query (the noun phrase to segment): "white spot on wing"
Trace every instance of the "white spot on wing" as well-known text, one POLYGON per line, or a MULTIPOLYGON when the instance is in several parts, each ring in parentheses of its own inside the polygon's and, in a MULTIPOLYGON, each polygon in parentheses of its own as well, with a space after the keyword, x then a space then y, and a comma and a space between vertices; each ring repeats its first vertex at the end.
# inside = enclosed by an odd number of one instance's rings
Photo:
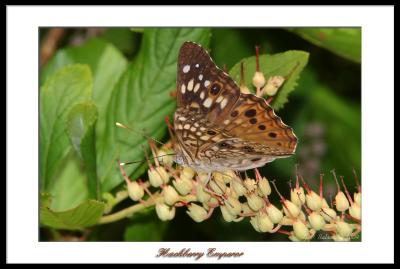
POLYGON ((203 103, 204 106, 208 108, 211 106, 213 101, 212 98, 210 98, 210 97, 206 99, 203 103))
POLYGON ((183 72, 184 73, 188 73, 190 70, 190 65, 185 65, 182 70, 183 72))
POLYGON ((193 89, 194 79, 191 79, 188 84, 187 87, 188 91, 192 91, 193 89))
POLYGON ((200 98, 203 99, 204 99, 205 95, 204 91, 203 90, 200 94, 200 98))
POLYGON ((220 103, 222 101, 223 97, 224 96, 219 96, 216 100, 217 103, 220 103))
POLYGON ((207 80, 204 82, 204 86, 207 87, 210 85, 210 82, 211 81, 207 80))
POLYGON ((198 68, 199 68, 199 64, 196 64, 195 67, 198 68))
POLYGON ((200 87, 200 83, 198 83, 194 86, 194 90, 195 94, 199 89, 200 87))
POLYGON ((182 127, 185 129, 189 129, 190 128, 190 124, 186 124, 182 127))
POLYGON ((221 107, 222 110, 227 104, 228 100, 227 98, 224 98, 220 105, 221 107))
POLYGON ((201 81, 203 78, 203 74, 200 74, 198 77, 199 80, 201 81))
POLYGON ((181 86, 181 93, 184 94, 186 90, 186 87, 183 83, 181 86))

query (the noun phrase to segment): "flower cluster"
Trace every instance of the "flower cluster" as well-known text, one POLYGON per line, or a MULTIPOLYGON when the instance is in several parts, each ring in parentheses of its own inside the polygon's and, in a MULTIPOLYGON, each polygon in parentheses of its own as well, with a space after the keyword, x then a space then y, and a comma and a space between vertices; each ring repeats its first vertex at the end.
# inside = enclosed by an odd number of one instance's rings
MULTIPOLYGON (((148 140, 153 156, 154 164, 148 160, 148 182, 143 182, 139 180, 132 182, 125 174, 122 163, 119 168, 126 181, 128 195, 134 201, 139 201, 139 205, 132 208, 131 213, 144 207, 154 206, 158 217, 163 221, 173 220, 178 207, 185 207, 188 215, 196 222, 201 222, 209 219, 216 209, 220 211, 223 219, 227 222, 239 222, 247 219, 256 231, 262 233, 280 233, 288 235, 289 239, 293 241, 305 241, 317 238, 315 234, 322 234, 324 239, 328 239, 336 241, 348 241, 361 232, 361 187, 351 197, 341 177, 341 182, 345 192, 342 191, 334 170, 332 173, 337 183, 337 192, 333 200, 329 204, 323 195, 322 174, 320 178, 320 184, 318 193, 314 192, 305 181, 296 168, 296 180, 295 185, 290 191, 290 198, 286 199, 278 190, 275 183, 262 176, 256 168, 253 179, 246 174, 245 178, 231 170, 211 173, 198 173, 188 167, 175 166, 173 162, 171 144, 168 143, 158 150, 153 141, 148 140), (274 205, 269 198, 272 192, 271 185, 279 196, 280 204, 274 205)), ((258 47, 256 47, 256 71, 252 80, 257 96, 268 96, 267 103, 271 102, 273 97, 286 79, 281 76, 273 76, 266 80, 262 72, 260 72, 258 47)), ((244 81, 244 67, 241 63, 240 90, 245 93, 250 93, 244 81)))
POLYGON ((262 233, 273 233, 277 232, 285 234, 293 241, 305 241, 313 239, 318 232, 323 234, 324 240, 328 238, 335 241, 348 241, 361 231, 361 187, 351 196, 348 191, 341 176, 342 189, 339 183, 334 170, 332 174, 337 182, 337 193, 329 204, 323 195, 323 175, 320 176, 320 184, 318 193, 311 189, 297 170, 295 186, 290 189, 290 198, 286 199, 276 187, 274 182, 261 175, 257 169, 254 170, 254 178, 249 177, 241 178, 240 174, 230 170, 224 172, 204 173, 197 173, 189 167, 173 166, 172 151, 169 144, 158 150, 150 140, 150 146, 155 160, 153 165, 149 160, 148 182, 136 181, 129 180, 124 173, 122 164, 120 167, 126 181, 129 197, 134 201, 138 201, 145 206, 154 205, 157 215, 161 220, 166 221, 174 218, 177 208, 185 206, 187 214, 195 221, 200 222, 207 220, 217 208, 221 212, 222 218, 227 222, 238 222, 247 219, 256 231, 262 233), (272 204, 269 199, 273 188, 279 197, 280 204, 276 205, 272 204))

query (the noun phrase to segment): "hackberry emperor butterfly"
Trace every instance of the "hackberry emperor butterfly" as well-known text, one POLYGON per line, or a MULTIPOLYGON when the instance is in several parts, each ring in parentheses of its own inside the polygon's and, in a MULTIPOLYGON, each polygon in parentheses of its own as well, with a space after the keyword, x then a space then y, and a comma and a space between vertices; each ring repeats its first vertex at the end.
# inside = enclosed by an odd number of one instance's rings
POLYGON ((197 171, 211 172, 218 171, 224 171, 229 169, 241 171, 262 166, 278 158, 283 158, 294 154, 297 143, 297 139, 290 127, 284 124, 264 99, 251 94, 241 93, 239 88, 229 75, 218 68, 204 49, 200 46, 192 42, 185 42, 180 49, 177 67, 177 108, 174 115, 174 129, 176 136, 174 147, 176 154, 175 160, 179 164, 190 167, 197 171))

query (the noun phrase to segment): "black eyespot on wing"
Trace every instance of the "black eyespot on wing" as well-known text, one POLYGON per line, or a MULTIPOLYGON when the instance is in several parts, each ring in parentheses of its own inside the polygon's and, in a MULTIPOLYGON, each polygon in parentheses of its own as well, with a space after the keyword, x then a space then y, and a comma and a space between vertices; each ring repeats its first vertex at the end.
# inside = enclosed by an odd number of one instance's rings
POLYGON ((214 83, 211 88, 210 91, 211 94, 214 95, 218 95, 219 91, 220 93, 221 87, 219 83, 214 83))
POLYGON ((256 114, 256 110, 254 109, 250 109, 245 112, 245 116, 250 118, 255 116, 256 114))
POLYGON ((261 130, 265 130, 266 129, 265 125, 261 124, 257 127, 261 130))
POLYGON ((268 132, 268 136, 272 138, 276 138, 277 134, 274 132, 270 132, 269 134, 268 132))
POLYGON ((256 118, 252 118, 248 121, 252 124, 253 124, 257 123, 257 119, 256 118))

